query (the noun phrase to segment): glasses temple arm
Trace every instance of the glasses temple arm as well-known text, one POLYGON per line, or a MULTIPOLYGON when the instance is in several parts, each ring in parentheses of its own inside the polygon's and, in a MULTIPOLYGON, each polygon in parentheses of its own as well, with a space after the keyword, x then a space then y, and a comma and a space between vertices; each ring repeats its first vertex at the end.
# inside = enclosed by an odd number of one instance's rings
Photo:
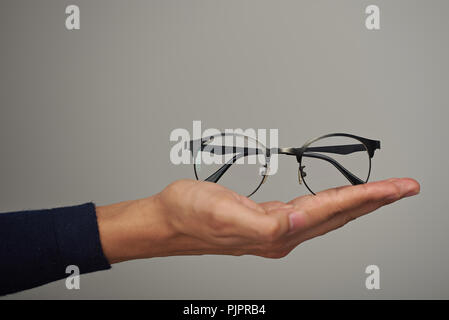
MULTIPOLYGON (((352 144, 350 145, 321 146, 317 147, 309 147, 304 150, 306 152, 322 152, 338 154, 345 155, 361 151, 366 151, 366 147, 362 144, 352 144)), ((202 147, 202 151, 206 151, 212 154, 221 155, 229 154, 234 153, 243 153, 247 155, 261 154, 263 151, 257 148, 241 147, 236 147, 213 145, 206 145, 202 147)))
POLYGON ((309 147, 304 150, 306 152, 324 152, 338 154, 344 155, 349 154, 356 152, 362 151, 366 151, 366 147, 362 144, 349 144, 347 145, 341 145, 325 146, 309 147))
POLYGON ((236 154, 229 162, 225 164, 207 178, 203 181, 213 182, 216 183, 224 174, 231 166, 234 163, 240 158, 244 156, 243 154, 239 153, 240 154, 236 154))
POLYGON ((356 185, 363 184, 366 183, 360 179, 345 168, 342 165, 332 158, 325 155, 313 153, 305 153, 304 152, 303 157, 309 157, 324 160, 330 163, 340 171, 348 180, 352 185, 356 185))

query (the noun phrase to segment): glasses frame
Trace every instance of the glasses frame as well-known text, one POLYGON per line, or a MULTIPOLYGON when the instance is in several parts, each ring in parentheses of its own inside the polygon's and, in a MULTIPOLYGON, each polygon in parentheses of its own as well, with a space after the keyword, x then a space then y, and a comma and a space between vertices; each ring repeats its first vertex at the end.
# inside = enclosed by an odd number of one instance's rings
MULTIPOLYGON (((188 147, 192 154, 194 161, 194 172, 197 180, 201 180, 198 175, 195 161, 197 153, 217 136, 224 136, 229 135, 240 136, 252 139, 264 147, 265 158, 266 162, 265 166, 266 172, 262 177, 260 182, 254 190, 246 197, 251 197, 266 181, 268 177, 269 163, 272 154, 279 154, 295 156, 299 165, 298 173, 299 183, 303 181, 308 191, 314 195, 316 194, 308 185, 304 178, 305 174, 303 170, 302 161, 303 157, 315 157, 329 162, 337 168, 348 180, 353 185, 363 184, 368 182, 372 169, 371 161, 376 150, 381 148, 381 142, 378 140, 374 140, 346 133, 332 133, 320 136, 309 140, 300 147, 267 148, 259 141, 255 138, 241 134, 220 133, 220 134, 210 136, 200 139, 190 141, 188 147), (332 158, 321 154, 314 154, 313 151, 317 151, 326 152, 344 155, 359 151, 364 151, 368 153, 369 163, 368 175, 365 181, 358 178, 332 158), (342 145, 332 146, 308 147, 315 142, 330 137, 344 137, 351 138, 360 142, 364 149, 360 149, 360 145, 342 145)), ((217 151, 213 148, 211 153, 224 154, 231 152, 237 154, 232 158, 233 162, 224 164, 221 168, 204 180, 210 182, 217 183, 221 177, 238 158, 244 157, 250 154, 259 154, 259 149, 247 148, 246 146, 237 153, 238 148, 234 147, 229 151, 229 147, 222 146, 221 151, 217 151)))

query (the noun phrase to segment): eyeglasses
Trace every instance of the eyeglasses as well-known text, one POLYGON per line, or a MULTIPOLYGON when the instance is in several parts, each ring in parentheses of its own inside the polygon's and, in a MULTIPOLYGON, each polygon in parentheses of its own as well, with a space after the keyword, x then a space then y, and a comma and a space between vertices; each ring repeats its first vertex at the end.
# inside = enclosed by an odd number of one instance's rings
POLYGON ((255 138, 246 135, 233 133, 221 133, 199 139, 190 141, 189 147, 194 161, 194 172, 197 180, 202 180, 221 184, 243 195, 252 196, 266 181, 270 172, 273 155, 279 154, 295 156, 298 163, 298 180, 299 184, 303 183, 312 194, 327 189, 350 184, 355 185, 366 183, 369 178, 371 170, 371 160, 376 149, 380 149, 380 141, 365 138, 345 133, 334 133, 321 136, 310 140, 301 147, 273 148, 268 148, 255 138))

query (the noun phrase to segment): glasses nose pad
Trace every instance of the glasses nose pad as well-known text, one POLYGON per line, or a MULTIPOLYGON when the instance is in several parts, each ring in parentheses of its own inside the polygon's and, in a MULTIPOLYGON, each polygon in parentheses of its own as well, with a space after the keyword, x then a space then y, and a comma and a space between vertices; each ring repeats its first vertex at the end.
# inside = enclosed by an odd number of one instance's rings
POLYGON ((261 184, 264 184, 266 181, 269 174, 269 167, 266 165, 265 165, 259 168, 259 173, 262 177, 263 175, 263 179, 261 184))
POLYGON ((303 178, 307 176, 306 172, 304 170, 305 166, 300 166, 298 169, 298 180, 299 184, 302 184, 303 178))

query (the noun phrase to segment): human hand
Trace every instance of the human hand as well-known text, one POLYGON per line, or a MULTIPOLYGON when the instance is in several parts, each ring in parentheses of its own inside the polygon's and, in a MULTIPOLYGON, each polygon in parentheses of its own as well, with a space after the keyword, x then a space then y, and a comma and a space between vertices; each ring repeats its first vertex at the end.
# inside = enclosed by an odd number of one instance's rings
POLYGON ((327 190, 314 195, 301 196, 287 203, 272 201, 259 204, 250 199, 214 183, 189 180, 180 180, 171 184, 158 194, 148 198, 97 208, 97 214, 103 251, 111 263, 132 259, 176 255, 220 254, 237 255, 249 254, 272 258, 280 258, 286 255, 300 243, 340 227, 352 220, 373 211, 382 206, 419 193, 420 186, 415 180, 407 178, 373 182, 356 186, 348 186, 327 190))

